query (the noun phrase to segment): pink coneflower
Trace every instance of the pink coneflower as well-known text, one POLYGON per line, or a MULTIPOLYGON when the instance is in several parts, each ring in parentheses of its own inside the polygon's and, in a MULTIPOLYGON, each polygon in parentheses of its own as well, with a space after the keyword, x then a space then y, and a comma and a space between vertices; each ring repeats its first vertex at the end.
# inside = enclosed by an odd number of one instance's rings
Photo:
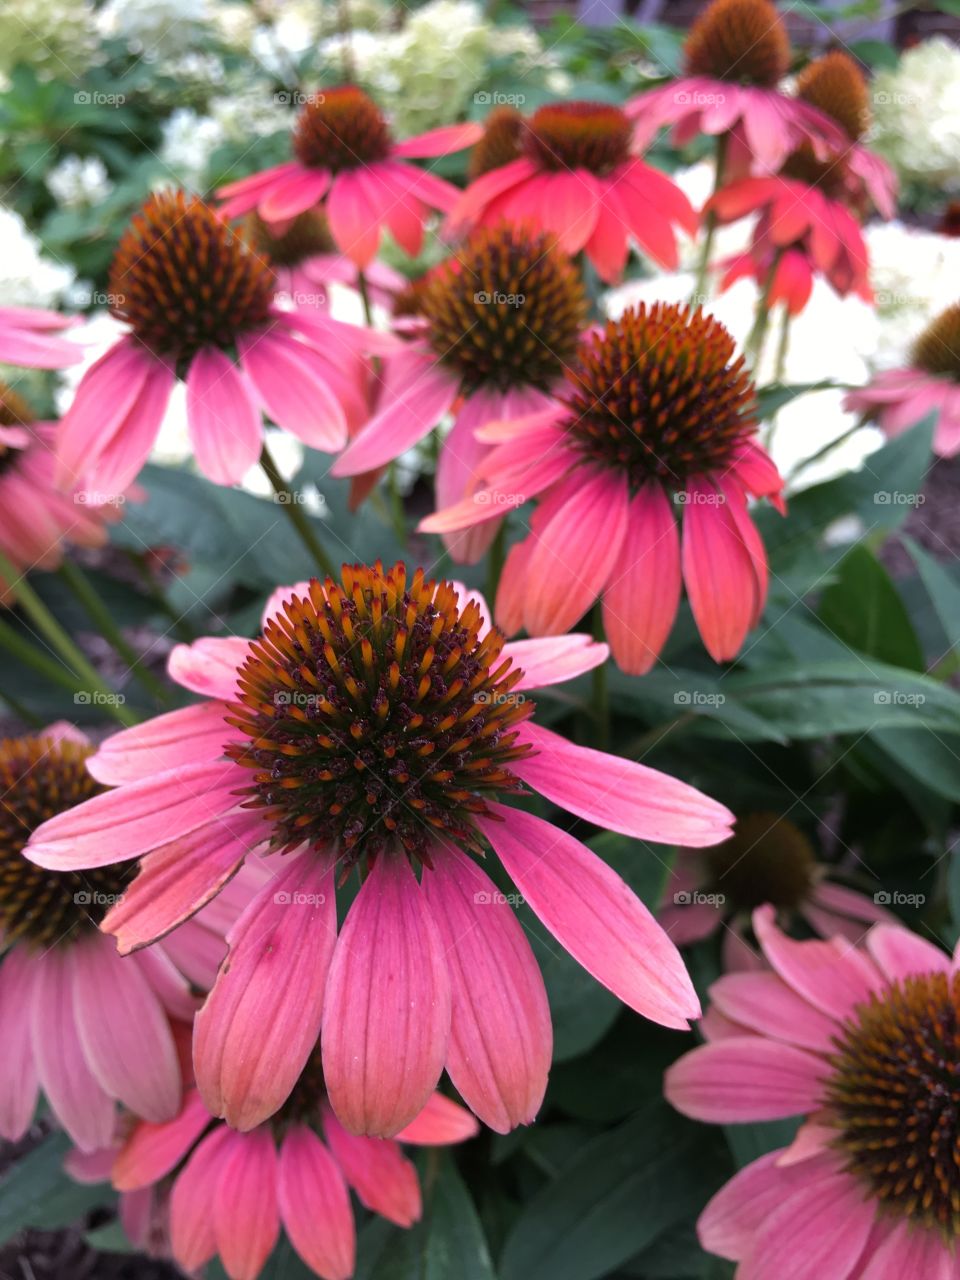
POLYGON ((83 349, 60 336, 62 331, 77 324, 78 320, 49 311, 30 308, 0 307, 0 363, 29 368, 58 369, 79 362, 83 357, 83 349))
POLYGON ((269 262, 201 200, 176 191, 152 195, 121 239, 110 273, 111 312, 129 325, 129 332, 88 370, 61 425, 58 449, 60 481, 68 487, 79 483, 101 492, 120 492, 136 476, 150 452, 178 377, 185 382, 189 430, 198 466, 214 483, 235 484, 260 456, 263 432, 261 411, 311 447, 332 452, 345 444, 349 425, 366 417, 362 352, 379 342, 371 331, 339 323, 310 308, 288 310, 275 306, 275 277, 269 262))
POLYGON ((113 1183, 125 1196, 160 1191, 169 1202, 170 1253, 191 1274, 218 1254, 230 1280, 256 1280, 278 1240, 281 1228, 306 1266, 324 1280, 347 1280, 354 1272, 356 1236, 350 1189, 366 1208, 401 1227, 409 1227, 421 1217, 421 1192, 416 1167, 404 1156, 400 1143, 435 1146, 461 1143, 479 1132, 475 1117, 444 1096, 434 1093, 419 1116, 393 1140, 354 1136, 343 1130, 326 1101, 319 1052, 315 1052, 282 1109, 271 1120, 241 1134, 211 1116, 196 1089, 188 1093, 178 1118, 162 1125, 143 1123, 134 1128, 113 1163, 113 1183))
POLYGON ((955 1246, 960 1198, 956 1081, 959 1074, 960 981, 955 960, 902 926, 876 925, 867 936, 865 952, 839 940, 797 942, 777 931, 770 907, 757 910, 753 925, 773 972, 728 974, 711 987, 712 1006, 722 1014, 720 1037, 680 1058, 666 1073, 665 1095, 681 1112, 706 1122, 726 1124, 802 1116, 805 1122, 791 1147, 774 1151, 747 1166, 713 1198, 699 1219, 698 1230, 704 1249, 739 1263, 737 1274, 761 1280, 822 1274, 830 1280, 955 1279, 959 1273, 955 1246))
POLYGON ((543 105, 522 123, 519 157, 476 178, 462 194, 448 221, 452 231, 507 221, 530 222, 556 237, 561 250, 572 255, 583 250, 604 281, 618 280, 626 264, 631 240, 660 265, 674 270, 678 264, 677 226, 694 236, 698 225, 697 216, 683 192, 663 173, 645 163, 636 153, 633 124, 619 107, 587 100, 543 105))
MULTIPOLYGON (((575 352, 588 315, 585 290, 576 269, 546 233, 507 224, 474 232, 457 254, 418 283, 414 297, 416 316, 403 322, 411 339, 403 352, 383 362, 377 412, 333 466, 333 475, 358 475, 384 466, 429 433, 448 412, 455 421, 439 455, 436 484, 438 506, 453 505, 466 495, 489 448, 476 439, 476 430, 491 421, 511 422, 548 407, 575 352)), ((500 522, 493 520, 471 532, 446 536, 445 541, 456 559, 472 563, 482 558, 500 522)))
POLYGON ((263 853, 275 876, 230 933, 231 957, 196 1023, 194 1058, 198 1083, 209 1109, 245 1132, 269 1117, 286 1100, 321 1030, 326 1089, 337 1117, 349 1131, 391 1137, 420 1112, 445 1067, 460 1094, 482 1120, 500 1132, 534 1118, 543 1096, 551 1054, 551 1024, 542 978, 524 933, 500 888, 472 857, 490 846, 534 913, 582 965, 633 1009, 667 1026, 684 1027, 697 1013, 697 998, 675 947, 624 881, 574 836, 505 802, 526 786, 587 821, 640 838, 690 845, 710 844, 727 835, 730 813, 689 786, 638 764, 574 745, 534 723, 531 689, 571 678, 605 660, 607 649, 580 635, 508 645, 486 621, 486 605, 455 586, 379 566, 344 566, 342 587, 330 579, 280 591, 269 603, 263 635, 256 641, 206 639, 171 655, 171 675, 211 700, 158 718, 105 742, 90 768, 119 787, 46 824, 29 855, 48 868, 98 867, 143 856, 140 874, 104 924, 124 953, 160 935, 211 899, 250 853, 263 853), (336 887, 356 868, 363 882, 337 938, 336 887))
MULTIPOLYGON (((4 514, 0 527, 0 551, 17 570, 54 569, 61 563, 65 543, 94 548, 106 542, 106 521, 117 518, 117 506, 98 506, 95 493, 65 494, 54 485, 56 424, 36 421, 29 405, 21 396, 0 381, 0 507, 4 514)), ((16 591, 0 577, 0 602, 8 604, 16 591)))
POLYGON ((115 1100, 158 1122, 173 1117, 181 1103, 181 1078, 170 1018, 191 1019, 197 1006, 190 985, 212 981, 224 949, 223 935, 197 920, 188 929, 137 955, 123 960, 97 927, 110 905, 122 899, 128 875, 114 869, 84 873, 46 874, 22 855, 29 836, 44 821, 104 791, 85 768, 93 748, 80 732, 57 724, 35 736, 0 741, 0 989, 4 1050, 0 1057, 0 1135, 16 1141, 27 1131, 41 1087, 55 1116, 81 1149, 90 1150, 110 1144, 115 1125, 115 1100))
POLYGON ((291 143, 296 159, 224 186, 219 191, 224 215, 231 218, 255 210, 267 223, 284 225, 299 214, 322 203, 336 247, 362 268, 375 258, 384 225, 404 251, 415 257, 422 248, 424 223, 432 210, 450 211, 460 192, 444 179, 404 161, 440 157, 469 147, 483 132, 479 124, 460 124, 438 128, 400 143, 394 141, 387 122, 379 108, 360 88, 347 84, 315 94, 300 111, 291 143))
POLYGON ((683 582, 705 646, 717 662, 733 658, 764 607, 767 582, 767 556, 747 509, 747 495, 766 496, 780 509, 782 481, 771 459, 755 441, 756 413, 753 385, 728 333, 714 318, 683 306, 658 303, 628 310, 582 347, 580 359, 567 369, 567 385, 560 404, 502 432, 492 427, 485 436, 506 438, 480 468, 487 486, 456 506, 426 518, 420 528, 442 533, 482 523, 507 507, 540 495, 529 536, 510 549, 496 601, 496 621, 509 634, 523 627, 532 635, 562 635, 602 596, 604 625, 615 659, 625 671, 641 674, 651 668, 672 629, 683 582))
POLYGON ((845 206, 822 189, 795 178, 780 175, 761 178, 747 178, 727 186, 712 197, 705 208, 723 226, 749 215, 760 214, 749 250, 728 262, 721 288, 725 289, 742 276, 753 277, 764 287, 767 306, 782 302, 792 316, 802 311, 810 297, 815 274, 822 275, 842 298, 852 293, 872 302, 873 295, 868 276, 869 260, 859 223, 845 206))
POLYGON ((960 303, 951 306, 933 321, 914 343, 908 367, 879 372, 869 385, 848 394, 844 403, 848 410, 860 413, 875 421, 888 436, 896 436, 935 411, 937 417, 933 443, 934 452, 943 457, 954 457, 960 450, 960 303))
MULTIPOLYGON (((254 248, 266 256, 274 269, 279 299, 288 299, 297 307, 316 307, 329 310, 331 286, 338 285, 357 290, 361 287, 360 270, 353 260, 337 252, 323 210, 309 209, 281 228, 272 228, 256 214, 249 215, 245 225, 254 248)), ((374 261, 365 268, 363 281, 370 301, 391 310, 396 298, 407 286, 407 279, 385 263, 374 261)))
POLYGON ((692 943, 710 936, 723 927, 725 940, 739 953, 738 940, 748 927, 753 909, 769 902, 783 920, 801 919, 814 931, 826 937, 838 935, 859 943, 870 924, 896 919, 872 898, 831 879, 832 868, 819 862, 807 836, 788 819, 773 813, 757 812, 738 819, 732 838, 705 851, 681 851, 666 885, 658 919, 677 944, 692 943))
POLYGON ((780 14, 770 0, 712 0, 691 28, 684 45, 684 77, 638 95, 625 105, 627 114, 636 121, 637 138, 645 147, 663 125, 672 125, 672 141, 682 147, 701 133, 725 139, 725 154, 721 177, 739 176, 756 168, 765 173, 778 169, 790 152, 809 142, 822 157, 845 147, 844 135, 827 115, 801 98, 784 95, 777 87, 789 70, 791 53, 788 35, 780 14))

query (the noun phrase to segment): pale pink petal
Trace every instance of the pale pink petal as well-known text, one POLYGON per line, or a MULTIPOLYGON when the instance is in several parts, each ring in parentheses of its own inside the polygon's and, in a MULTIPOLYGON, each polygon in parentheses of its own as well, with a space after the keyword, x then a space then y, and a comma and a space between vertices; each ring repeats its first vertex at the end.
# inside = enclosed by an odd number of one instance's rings
POLYGON ((186 380, 186 402, 189 433, 197 463, 201 471, 214 483, 228 485, 239 483, 246 471, 257 462, 260 452, 263 432, 259 408, 244 375, 234 362, 217 348, 207 347, 198 351, 191 361, 186 380))
POLYGON ((38 1092, 38 1078, 31 1033, 31 1012, 36 969, 26 947, 13 947, 0 961, 0 1025, 3 1029, 3 1050, 0 1054, 0 1136, 11 1142, 18 1142, 27 1131, 36 1107, 38 1092))
POLYGON ((213 702, 194 705, 161 715, 108 737, 88 761, 88 770, 99 782, 114 786, 140 781, 178 766, 208 762, 222 757, 224 744, 233 733, 223 720, 228 708, 222 703, 213 702))
POLYGON ((457 1144, 475 1137, 480 1131, 479 1123, 473 1114, 440 1093, 434 1093, 418 1116, 396 1136, 396 1141, 416 1145, 435 1146, 457 1144))
POLYGON ((235 699, 237 695, 237 671, 248 656, 250 641, 239 637, 202 637, 189 645, 179 644, 172 649, 168 659, 167 669, 171 679, 182 686, 203 696, 227 700, 235 699))
POLYGON ((204 1007, 196 1018, 194 1030, 194 1061, 197 1083, 209 1110, 244 1132, 268 1119, 288 1097, 319 1037, 327 973, 336 938, 336 910, 333 874, 329 859, 310 851, 295 857, 288 855, 276 877, 265 884, 229 934, 230 954, 204 1007))
POLYGON ((696 847, 714 844, 728 837, 734 818, 728 809, 682 781, 644 765, 611 754, 579 746, 528 720, 519 727, 520 739, 533 744, 537 754, 514 761, 510 768, 525 782, 562 807, 602 827, 645 840, 696 847))
POLYGON ((220 1155, 221 1164, 213 1206, 213 1222, 217 1251, 231 1280, 256 1280, 278 1239, 280 1223, 277 1199, 278 1157, 271 1126, 264 1126, 251 1133, 230 1133, 220 1155))
POLYGON ((269 224, 295 218, 301 213, 320 203, 330 184, 331 176, 328 170, 306 170, 298 167, 297 171, 291 173, 286 177, 273 182, 259 201, 258 214, 269 224))
POLYGON ((743 1036, 718 1040, 694 1049, 673 1063, 665 1075, 664 1092, 669 1102, 686 1116, 709 1123, 729 1124, 770 1120, 808 1113, 817 1109, 822 1100, 824 1080, 829 1073, 829 1067, 822 1059, 798 1047, 755 1036, 743 1036))
POLYGON ((627 529, 618 561, 609 578, 603 597, 604 628, 618 666, 628 674, 641 675, 650 670, 659 655, 673 625, 681 594, 680 541, 677 521, 671 502, 659 484, 651 482, 644 486, 630 504, 627 529))
POLYGON ((430 158, 444 156, 474 145, 483 136, 484 127, 479 121, 438 127, 393 145, 391 155, 409 158, 430 158))
POLYGON ((176 376, 164 363, 153 361, 147 371, 147 375, 129 412, 94 458, 89 459, 89 469, 83 473, 83 484, 97 495, 124 495, 146 462, 153 447, 167 411, 176 376))
POLYGON ((292 1127, 284 1138, 280 1151, 277 1193, 280 1215, 288 1237, 302 1260, 324 1280, 347 1280, 353 1273, 355 1261, 355 1230, 347 1185, 338 1165, 322 1141, 307 1126, 300 1124, 292 1127))
POLYGON ((53 948, 35 959, 31 1030, 34 1056, 40 1084, 53 1112, 79 1147, 88 1151, 108 1146, 113 1140, 115 1117, 114 1102, 102 1089, 87 1064, 80 1042, 74 1009, 71 947, 53 948))
POLYGON ((452 848, 438 847, 432 871, 424 869, 422 885, 445 947, 453 998, 450 1040, 446 1061, 447 1072, 461 1096, 486 1125, 500 1133, 533 1121, 544 1097, 552 1053, 552 1024, 543 979, 524 932, 512 910, 487 875, 472 860, 452 848))
MULTIPOLYGON (((435 501, 438 511, 453 506, 469 495, 476 486, 480 464, 490 452, 490 447, 477 439, 476 428, 501 417, 503 397, 498 393, 487 393, 481 390, 469 396, 456 416, 452 428, 443 441, 437 464, 435 487, 435 501)), ((465 530, 443 535, 444 544, 456 563, 476 564, 490 547, 499 527, 499 522, 490 521, 465 530)))
POLYGON ((750 1030, 817 1052, 829 1053, 832 1039, 836 1032, 836 1022, 816 1009, 772 972, 727 974, 722 976, 710 987, 710 997, 713 1004, 722 1014, 750 1030))
POLYGON ((171 1247, 174 1258, 185 1270, 192 1272, 210 1260, 218 1250, 213 1222, 218 1189, 218 1179, 229 1142, 234 1135, 224 1126, 218 1126, 201 1141, 176 1179, 170 1197, 170 1227, 171 1247))
POLYGON ((574 633, 559 637, 535 638, 510 642, 504 646, 503 657, 511 659, 514 666, 523 670, 523 676, 513 688, 517 692, 541 688, 570 680, 603 664, 609 656, 608 645, 595 641, 587 634, 574 633))
POLYGON ((344 1127, 355 1133, 390 1137, 411 1122, 422 1109, 439 1080, 447 1053, 451 1014, 451 993, 447 959, 427 902, 403 853, 379 856, 347 916, 331 965, 323 1015, 322 1044, 324 1074, 330 1103, 344 1127))
POLYGON ((354 1136, 343 1129, 330 1109, 325 1106, 323 1110, 323 1130, 331 1150, 347 1181, 365 1207, 402 1227, 409 1227, 420 1218, 422 1208, 419 1182, 415 1166, 403 1156, 397 1141, 354 1136))
POLYGON ((373 218, 362 186, 351 172, 342 172, 335 177, 326 204, 326 211, 331 235, 339 250, 362 268, 366 267, 376 255, 380 238, 380 224, 373 218))
POLYGON ((955 1252, 936 1231, 903 1220, 895 1224, 887 1238, 875 1252, 862 1272, 858 1273, 858 1280, 947 1280, 957 1280, 957 1265, 955 1252))
POLYGON ((660 1024, 686 1030, 689 1020, 699 1016, 699 1002, 678 951, 645 906, 621 878, 593 852, 571 836, 537 817, 499 805, 492 805, 492 815, 477 822, 530 907, 566 950, 594 977, 633 1009, 660 1024))
POLYGON ((271 167, 227 184, 217 189, 216 194, 218 200, 228 200, 233 197, 254 192, 262 193, 275 186, 282 180, 297 173, 303 173, 304 167, 297 161, 288 161, 279 165, 271 167))
POLYGON ((187 1095, 179 1114, 171 1121, 161 1124, 143 1122, 137 1125, 113 1162, 111 1175, 113 1184, 120 1192, 146 1187, 164 1177, 176 1167, 199 1139, 212 1120, 197 1091, 193 1088, 187 1095))
POLYGON ((867 934, 866 945, 869 952, 886 978, 892 982, 899 981, 911 976, 938 973, 950 973, 953 967, 950 956, 937 946, 900 925, 876 924, 867 934))
POLYGON ((271 419, 310 446, 328 452, 334 452, 345 444, 348 432, 344 409, 327 384, 322 363, 307 345, 286 334, 273 329, 264 333, 241 337, 237 343, 242 366, 271 419))

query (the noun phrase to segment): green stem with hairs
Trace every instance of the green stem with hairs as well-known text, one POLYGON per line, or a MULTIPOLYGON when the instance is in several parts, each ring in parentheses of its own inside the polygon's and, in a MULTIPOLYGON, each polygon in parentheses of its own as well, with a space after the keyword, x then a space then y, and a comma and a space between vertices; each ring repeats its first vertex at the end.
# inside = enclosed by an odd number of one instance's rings
MULTIPOLYGON (((717 218, 712 208, 707 214, 704 222, 705 234, 693 291, 689 300, 691 305, 702 304, 707 295, 707 285, 710 261, 717 227, 717 218)), ((722 186, 729 135, 725 133, 718 136, 716 141, 715 158, 716 169, 712 195, 716 195, 722 186)))
POLYGON ((759 367, 770 318, 770 298, 781 254, 778 249, 772 261, 758 302, 753 325, 745 345, 745 353, 752 358, 752 367, 755 374, 759 367))
POLYGON ((491 610, 495 610, 495 603, 506 555, 506 521, 504 518, 500 523, 489 552, 486 585, 486 594, 487 602, 491 610))
POLYGON ((265 441, 260 454, 260 464, 275 493, 278 502, 306 548, 314 560, 322 575, 337 578, 336 570, 332 560, 317 536, 307 516, 297 501, 294 492, 286 485, 265 441))

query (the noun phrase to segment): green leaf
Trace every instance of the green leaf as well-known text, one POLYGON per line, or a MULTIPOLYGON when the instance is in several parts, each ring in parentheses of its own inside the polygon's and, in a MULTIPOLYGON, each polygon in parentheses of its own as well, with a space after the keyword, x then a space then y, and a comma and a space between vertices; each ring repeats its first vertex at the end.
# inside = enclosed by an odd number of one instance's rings
POLYGON ((63 1133, 54 1133, 45 1138, 41 1144, 11 1166, 0 1179, 0 1246, 24 1228, 57 1229, 79 1223, 92 1208, 112 1203, 115 1195, 107 1184, 90 1185, 74 1182, 63 1169, 63 1161, 72 1144, 63 1133))
POLYGON ((723 1163, 713 1136, 671 1112, 659 1099, 646 1105, 634 1118, 589 1144, 555 1179, 529 1201, 508 1238, 499 1269, 501 1280, 598 1280, 651 1244, 662 1232, 701 1207, 723 1177, 723 1163))
POLYGON ((897 589, 882 565, 865 545, 860 544, 848 552, 838 567, 835 581, 823 592, 818 611, 821 620, 834 636, 851 648, 873 658, 915 671, 923 671, 925 666, 922 650, 914 629, 897 589))
POLYGON ((787 1118, 779 1120, 760 1123, 729 1125, 724 1127, 727 1142, 739 1168, 742 1168, 764 1155, 776 1149, 789 1146, 796 1135, 800 1122, 799 1118, 787 1118))
POLYGON ((773 416, 782 408, 804 394, 824 390, 832 389, 840 385, 827 378, 816 382, 788 385, 777 383, 769 384, 757 390, 757 398, 760 420, 766 420, 773 416))
POLYGON ((947 639, 951 642, 951 648, 955 648, 960 641, 960 582, 948 569, 910 538, 904 536, 901 540, 915 563, 921 580, 930 598, 947 639))

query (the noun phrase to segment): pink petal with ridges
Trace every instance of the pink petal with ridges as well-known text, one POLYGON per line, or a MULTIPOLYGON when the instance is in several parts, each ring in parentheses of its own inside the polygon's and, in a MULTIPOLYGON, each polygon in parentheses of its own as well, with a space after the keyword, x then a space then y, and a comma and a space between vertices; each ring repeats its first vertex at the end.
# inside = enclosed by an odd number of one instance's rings
POLYGON ((340 1125, 330 1108, 325 1106, 323 1110, 324 1135, 347 1181, 365 1207, 402 1227, 409 1227, 420 1218, 422 1210, 420 1187, 416 1168, 402 1153, 397 1141, 355 1136, 349 1133, 340 1125))
POLYGON ((214 1214, 217 1197, 219 1175, 228 1144, 233 1136, 227 1128, 221 1124, 202 1140, 175 1181, 170 1198, 170 1228, 171 1248, 174 1258, 189 1273, 210 1260, 217 1251, 214 1223, 214 1214))
POLYGON ((472 1113, 440 1093, 434 1093, 418 1116, 396 1136, 396 1140, 403 1143, 431 1146, 457 1144, 475 1137, 480 1131, 479 1123, 472 1113))
POLYGON ((821 1104, 826 1079, 831 1070, 822 1059, 798 1047, 756 1036, 724 1038, 694 1049, 673 1063, 665 1075, 664 1092, 669 1102, 686 1116, 710 1123, 738 1123, 773 1120, 812 1112, 821 1104))
POLYGON ((218 1253, 231 1280, 256 1280, 278 1239, 280 1224, 277 1200, 278 1158, 272 1128, 265 1126, 251 1133, 230 1133, 220 1153, 220 1168, 213 1205, 213 1223, 218 1253))
POLYGON ((673 505, 659 484, 651 481, 643 487, 630 503, 626 533, 618 560, 608 580, 603 597, 603 614, 605 631, 618 666, 628 674, 641 675, 650 670, 660 653, 673 626, 680 598, 682 585, 679 530, 673 505))
POLYGON ((535 638, 510 642, 504 646, 503 657, 510 657, 515 668, 523 670, 523 675, 514 687, 516 692, 541 688, 568 681, 603 664, 609 656, 609 647, 582 633, 572 633, 564 636, 535 638))
POLYGON ((122 730, 107 738, 88 762, 88 768, 93 777, 106 785, 117 786, 145 780, 156 774, 188 764, 210 762, 223 756, 223 745, 233 732, 223 719, 228 709, 223 703, 209 702, 190 706, 160 715, 131 728, 122 730))
POLYGON ((324 1280, 349 1280, 354 1270, 356 1245, 353 1215, 346 1183, 338 1165, 320 1138, 307 1126, 300 1124, 291 1128, 285 1136, 280 1150, 277 1194, 280 1215, 288 1237, 302 1260, 324 1280))
POLYGON ((11 1142, 18 1142, 28 1129, 36 1107, 38 1092, 38 1077, 32 1042, 31 1019, 35 973, 28 949, 14 946, 0 961, 0 1025, 3 1029, 4 1050, 0 1055, 0 1136, 11 1142))
POLYGON ((170 1173, 183 1159, 213 1120, 195 1088, 188 1092, 178 1115, 168 1122, 159 1124, 143 1122, 137 1125, 113 1162, 111 1179, 116 1190, 128 1191, 146 1187, 170 1173))
POLYGON ((254 394, 243 373, 221 350, 212 347, 199 350, 191 361, 186 380, 186 404, 189 434, 199 469, 214 483, 228 485, 238 484, 248 469, 256 463, 260 453, 263 431, 260 413, 254 394))
POLYGON ((869 958, 848 944, 838 946, 819 940, 798 942, 788 937, 777 928, 773 908, 765 905, 752 913, 754 930, 769 963, 785 982, 807 1001, 829 1017, 841 1021, 849 1016, 857 1004, 867 1001, 872 993, 884 985, 882 975, 869 958))

